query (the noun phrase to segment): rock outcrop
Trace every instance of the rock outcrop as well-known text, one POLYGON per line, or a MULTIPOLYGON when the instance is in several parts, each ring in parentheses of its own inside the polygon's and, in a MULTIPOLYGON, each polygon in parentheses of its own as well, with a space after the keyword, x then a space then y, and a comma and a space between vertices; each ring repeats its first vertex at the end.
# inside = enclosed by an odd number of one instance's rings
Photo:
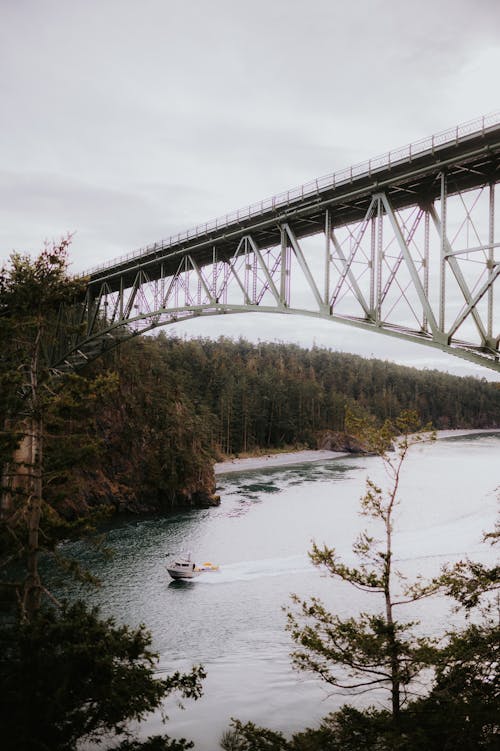
POLYGON ((366 454, 370 453, 364 443, 358 438, 344 432, 324 431, 318 438, 318 449, 347 453, 366 454))

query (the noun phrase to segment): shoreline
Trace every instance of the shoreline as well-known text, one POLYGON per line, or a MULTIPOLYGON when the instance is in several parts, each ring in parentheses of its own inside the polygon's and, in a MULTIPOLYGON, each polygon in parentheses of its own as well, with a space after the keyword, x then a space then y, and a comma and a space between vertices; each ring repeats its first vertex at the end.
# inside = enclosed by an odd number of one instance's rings
MULTIPOLYGON (((310 449, 291 452, 261 455, 253 457, 239 458, 216 463, 214 467, 215 476, 223 475, 238 472, 257 470, 268 468, 274 468, 296 464, 309 463, 352 456, 350 453, 325 450, 314 450, 310 449)), ((443 430, 435 431, 438 439, 485 433, 500 433, 500 429, 463 429, 443 430)))
POLYGON ((242 471, 284 466, 292 464, 309 463, 348 456, 349 454, 342 452, 338 452, 326 450, 309 450, 302 450, 242 458, 237 458, 214 464, 215 475, 225 474, 242 471))

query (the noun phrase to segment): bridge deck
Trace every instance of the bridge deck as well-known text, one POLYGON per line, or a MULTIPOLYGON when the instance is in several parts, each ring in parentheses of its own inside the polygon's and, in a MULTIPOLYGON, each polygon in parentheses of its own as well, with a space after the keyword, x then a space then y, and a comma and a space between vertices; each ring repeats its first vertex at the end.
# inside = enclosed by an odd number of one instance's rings
POLYGON ((106 281, 111 290, 118 290, 120 285, 132 284, 139 269, 145 270, 151 280, 175 273, 182 258, 188 252, 193 254, 199 267, 212 263, 214 245, 219 260, 228 260, 234 252, 235 242, 249 231, 262 249, 280 244, 280 223, 287 222, 292 225, 298 239, 324 230, 325 208, 332 209, 332 225, 336 227, 362 220, 374 193, 384 190, 397 210, 417 203, 425 206, 440 196, 441 187, 438 174, 446 169, 448 177, 448 194, 473 188, 487 182, 498 182, 500 170, 500 116, 493 116, 475 122, 343 171, 317 180, 195 228, 87 272, 91 283, 106 281))

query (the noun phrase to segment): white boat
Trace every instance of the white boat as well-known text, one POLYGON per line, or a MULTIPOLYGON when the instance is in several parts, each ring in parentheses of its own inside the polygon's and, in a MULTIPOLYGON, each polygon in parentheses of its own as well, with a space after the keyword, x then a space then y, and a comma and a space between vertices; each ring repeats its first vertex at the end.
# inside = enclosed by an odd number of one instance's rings
POLYGON ((198 565, 192 560, 191 553, 189 552, 167 563, 167 571, 173 579, 192 579, 204 572, 209 572, 218 571, 219 567, 211 562, 206 562, 200 565, 198 565))

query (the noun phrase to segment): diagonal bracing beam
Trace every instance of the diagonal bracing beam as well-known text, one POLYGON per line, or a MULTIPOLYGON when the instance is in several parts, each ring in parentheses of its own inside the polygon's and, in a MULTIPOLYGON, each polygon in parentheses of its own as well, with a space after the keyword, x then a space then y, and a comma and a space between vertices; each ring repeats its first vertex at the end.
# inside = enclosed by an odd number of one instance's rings
POLYGON ((265 276, 266 282, 278 306, 279 307, 283 307, 281 299, 271 274, 265 263, 260 249, 252 236, 248 235, 247 239, 258 261, 260 267, 265 276))
POLYGON ((364 218, 362 222, 357 236, 348 258, 343 260, 343 270, 338 280, 330 301, 330 308, 334 307, 345 280, 350 273, 352 264, 361 245, 365 233, 377 202, 375 196, 373 196, 367 209, 364 218))
POLYGON ((446 344, 448 338, 440 331, 430 303, 425 291, 409 249, 407 245, 398 221, 394 212, 385 193, 380 193, 379 195, 401 250, 415 290, 422 306, 425 316, 429 323, 434 340, 441 341, 446 338, 446 344))
POLYGON ((283 227, 290 240, 292 247, 305 278, 307 281, 316 301, 319 310, 322 311, 325 306, 321 295, 298 242, 298 241, 288 223, 283 223, 283 227))
MULTIPOLYGON (((442 237, 445 251, 445 260, 452 271, 463 295, 468 309, 477 327, 483 346, 488 346, 488 338, 485 326, 484 326, 477 308, 472 303, 472 296, 462 271, 453 253, 451 245, 444 230, 444 226, 441 222, 434 206, 429 206, 429 212, 431 217, 437 230, 442 237)), ((454 331, 459 327, 452 327, 454 331)))
POLYGON ((335 248, 338 257, 341 261, 349 281, 349 284, 365 313, 367 320, 373 317, 368 304, 359 286, 351 267, 335 234, 333 228, 330 231, 330 236, 335 248))

